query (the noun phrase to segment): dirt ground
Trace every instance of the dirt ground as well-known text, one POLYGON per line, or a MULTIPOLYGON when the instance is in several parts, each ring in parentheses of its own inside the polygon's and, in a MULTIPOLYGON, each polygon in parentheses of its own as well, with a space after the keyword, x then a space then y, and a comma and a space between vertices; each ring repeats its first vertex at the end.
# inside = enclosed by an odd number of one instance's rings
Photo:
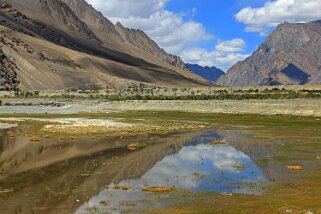
POLYGON ((45 98, 30 99, 12 98, 5 98, 7 99, 2 99, 3 103, 9 103, 16 106, 0 106, 0 114, 15 113, 31 113, 68 114, 85 112, 96 113, 105 113, 119 111, 129 111, 133 110, 138 111, 177 111, 197 113, 220 113, 243 114, 286 115, 309 116, 321 116, 321 99, 298 99, 276 100, 193 100, 183 101, 177 100, 167 101, 163 100, 145 101, 115 101, 93 100, 86 100, 82 99, 76 100, 69 100, 45 98), (51 104, 59 104, 60 107, 54 106, 51 104))

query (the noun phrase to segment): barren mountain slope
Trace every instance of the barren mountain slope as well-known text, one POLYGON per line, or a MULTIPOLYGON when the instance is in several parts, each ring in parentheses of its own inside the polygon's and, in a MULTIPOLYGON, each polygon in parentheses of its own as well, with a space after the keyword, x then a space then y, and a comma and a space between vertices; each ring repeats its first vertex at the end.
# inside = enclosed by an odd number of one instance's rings
POLYGON ((168 54, 162 49, 152 40, 141 30, 132 29, 126 28, 120 23, 119 22, 116 24, 116 28, 119 33, 124 41, 142 50, 144 50, 149 53, 161 59, 165 62, 181 69, 186 69, 186 67, 184 63, 181 59, 180 57, 168 54))
MULTIPOLYGON (((117 31, 107 19, 102 17, 105 27, 108 28, 107 33, 103 32, 99 35, 97 29, 92 26, 90 27, 75 14, 67 4, 60 0, 11 0, 4 1, 0 0, 0 24, 19 32, 49 41, 67 48, 108 60, 126 67, 135 67, 140 72, 138 76, 131 73, 125 74, 123 68, 117 67, 109 67, 110 65, 103 65, 105 71, 112 75, 130 80, 163 85, 169 85, 170 83, 177 82, 177 80, 160 79, 159 73, 166 74, 170 78, 184 79, 183 85, 189 85, 185 82, 189 82, 193 85, 204 85, 206 81, 200 77, 190 72, 173 66, 166 62, 123 41, 117 31), (109 37, 113 45, 110 49, 108 46, 109 37), (140 77, 146 77, 146 74, 150 76, 149 80, 140 77)), ((100 14, 86 3, 89 9, 85 9, 86 13, 94 13, 93 17, 100 14)))
MULTIPOLYGON (((140 30, 129 29, 124 27, 119 23, 115 26, 105 17, 101 13, 97 11, 90 5, 84 0, 62 0, 72 9, 74 13, 94 31, 96 35, 100 35, 99 37, 108 47, 115 48, 115 50, 119 50, 118 47, 124 42, 137 48, 143 51, 153 55, 165 62, 169 63, 169 64, 182 69, 186 69, 184 63, 179 57, 168 54, 162 49, 142 31, 140 30)), ((127 47, 126 51, 128 51, 128 44, 127 47)))
POLYGON ((276 29, 258 49, 248 58, 242 62, 240 62, 235 65, 228 71, 226 76, 222 77, 219 81, 220 84, 237 86, 252 85, 269 85, 292 84, 321 84, 321 59, 320 55, 321 47, 321 21, 316 21, 314 22, 299 24, 294 24, 286 23, 279 25, 276 29))
MULTIPOLYGON (((116 88, 135 87, 143 85, 174 86, 181 87, 202 85, 200 83, 187 78, 173 71, 157 71, 144 68, 139 68, 83 53, 66 48, 41 39, 26 35, 12 30, 2 26, 0 26, 1 59, 8 61, 3 64, 9 67, 1 67, 1 74, 7 74, 5 81, 10 82, 9 86, 13 88, 17 87, 24 90, 51 90, 74 89, 97 89, 116 88)), ((6 86, 2 83, 2 87, 6 86)))

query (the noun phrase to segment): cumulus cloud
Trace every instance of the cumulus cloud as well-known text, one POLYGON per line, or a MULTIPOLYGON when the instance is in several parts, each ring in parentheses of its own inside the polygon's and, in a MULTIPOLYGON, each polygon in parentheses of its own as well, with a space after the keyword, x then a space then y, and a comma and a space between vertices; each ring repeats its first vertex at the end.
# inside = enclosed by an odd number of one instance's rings
POLYGON ((229 67, 239 61, 242 61, 250 55, 239 53, 244 50, 245 46, 245 41, 240 38, 236 39, 220 42, 216 45, 213 51, 209 51, 205 49, 201 48, 194 48, 186 50, 182 55, 183 60, 192 63, 198 64, 202 66, 215 66, 225 71, 229 69, 229 67))
POLYGON ((216 45, 216 51, 223 53, 230 53, 242 51, 245 47, 245 41, 241 39, 237 38, 237 39, 230 40, 221 42, 216 45))
POLYGON ((190 21, 183 21, 184 13, 174 13, 165 9, 166 4, 170 0, 139 0, 141 1, 133 0, 111 0, 107 1, 101 0, 86 0, 101 12, 113 22, 116 23, 117 21, 121 22, 124 26, 137 29, 142 29, 163 48, 167 51, 174 54, 179 54, 184 49, 201 41, 213 39, 213 36, 207 33, 204 27, 201 23, 190 21))
POLYGON ((163 11, 156 12, 147 17, 129 16, 131 17, 123 18, 111 17, 111 20, 115 22, 118 21, 128 27, 142 29, 152 38, 163 48, 167 51, 171 53, 178 54, 185 48, 192 45, 196 44, 201 41, 213 39, 211 35, 207 33, 203 25, 200 23, 190 21, 188 22, 184 22, 182 15, 165 10, 161 10, 163 11))
POLYGON ((236 14, 236 19, 240 22, 246 24, 246 31, 251 32, 259 32, 264 35, 272 28, 285 21, 292 22, 304 22, 313 21, 321 18, 321 5, 320 0, 276 0, 267 2, 263 7, 257 8, 248 7, 243 9, 236 14))
POLYGON ((143 17, 147 18, 154 13, 163 10, 166 4, 169 0, 138 0, 140 1, 134 0, 107 0, 109 1, 101 0, 86 0, 92 5, 97 8, 104 14, 108 17, 126 18, 131 17, 143 17))
MULTIPOLYGON (((214 40, 214 36, 208 33, 202 23, 184 20, 185 13, 175 13, 165 9, 166 5, 170 0, 107 0, 86 0, 100 11, 114 23, 120 22, 127 27, 144 30, 160 47, 165 49, 169 53, 181 56, 184 56, 185 62, 199 62, 203 65, 211 66, 214 65, 224 69, 231 66, 236 61, 239 59, 243 59, 242 54, 235 53, 238 51, 245 45, 243 40, 234 40, 220 43, 220 45, 215 52, 208 52, 204 49, 197 48, 201 42, 214 40), (243 45, 237 42, 243 42, 243 45), (199 59, 191 61, 190 59, 195 59, 199 59), (235 42, 232 44, 229 42, 235 42)), ((197 8, 192 8, 191 13, 192 17, 197 12, 197 8)))

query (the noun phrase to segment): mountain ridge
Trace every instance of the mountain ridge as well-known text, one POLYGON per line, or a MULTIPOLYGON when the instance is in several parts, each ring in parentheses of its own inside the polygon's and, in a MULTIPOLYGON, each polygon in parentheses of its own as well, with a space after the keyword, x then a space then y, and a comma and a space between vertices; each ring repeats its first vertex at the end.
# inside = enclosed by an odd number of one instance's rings
POLYGON ((187 63, 186 66, 186 67, 194 73, 208 80, 209 82, 216 83, 219 78, 225 75, 225 72, 218 68, 214 66, 212 67, 205 66, 201 66, 197 64, 191 64, 187 63))
MULTIPOLYGON (((104 89, 103 82, 95 83, 97 77, 88 77, 89 73, 96 75, 103 73, 107 85, 107 78, 114 79, 120 78, 119 83, 112 81, 111 87, 126 87, 130 85, 139 83, 163 86, 200 86, 208 84, 204 79, 182 68, 179 64, 171 63, 165 58, 173 55, 163 55, 163 59, 125 42, 112 23, 106 18, 83 0, 76 1, 72 0, 16 0, 4 1, 0 0, 0 25, 4 40, 9 41, 10 45, 2 44, 2 50, 17 66, 17 77, 20 83, 20 89, 64 89, 64 87, 82 88, 91 84, 90 88, 104 89), (39 73, 40 67, 43 72, 48 72, 47 76, 55 76, 68 75, 68 82, 66 86, 62 85, 38 84, 40 82, 46 82, 39 73), (63 49, 59 46, 70 49, 72 54, 83 58, 80 64, 78 59, 68 56, 64 59, 59 55, 63 49), (89 79, 89 83, 84 83, 84 78, 77 82, 78 77, 69 75, 79 70, 89 79), (96 63, 90 67, 96 72, 88 71, 88 75, 83 69, 89 65, 83 63, 86 59, 88 63, 96 63), (95 26, 90 21, 100 16, 100 25, 95 26), (26 72, 30 72, 35 81, 25 77, 26 72), (44 48, 42 39, 54 44, 45 43, 49 48, 44 48), (35 39, 24 38, 21 33, 34 37, 35 39), (27 61, 34 62, 39 68, 30 65, 27 61), (98 58, 105 62, 105 64, 98 63, 98 58), (21 44, 24 44, 24 50, 21 49, 21 44), (73 77, 76 84, 71 83, 73 77), (21 69, 27 63, 28 67, 21 69), (31 83, 36 84, 35 88, 31 83)), ((147 42, 152 41, 145 33, 147 42)), ((154 43, 156 49, 161 49, 154 43)))
POLYGON ((312 21, 314 22, 302 23, 283 23, 277 26, 276 28, 250 57, 241 62, 236 63, 233 67, 228 70, 227 74, 219 79, 219 83, 223 85, 234 86, 245 86, 252 85, 256 86, 261 85, 291 85, 314 84, 321 84, 321 60, 319 56, 321 48, 321 21, 312 21))
POLYGON ((180 57, 168 54, 155 43, 144 31, 137 29, 132 29, 124 27, 120 22, 116 23, 115 25, 102 14, 95 9, 92 5, 83 0, 61 0, 66 3, 76 15, 96 32, 99 30, 108 34, 114 36, 131 45, 143 51, 162 59, 165 62, 175 67, 182 69, 186 68, 183 61, 180 58, 180 57), (99 20, 99 24, 97 26, 97 20, 99 20))

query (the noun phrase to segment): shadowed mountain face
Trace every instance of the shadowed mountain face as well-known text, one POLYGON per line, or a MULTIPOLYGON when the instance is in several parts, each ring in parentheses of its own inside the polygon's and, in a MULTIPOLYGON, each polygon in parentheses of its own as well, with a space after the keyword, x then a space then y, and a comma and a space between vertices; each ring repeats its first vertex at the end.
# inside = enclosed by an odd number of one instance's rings
MULTIPOLYGON (((22 89, 64 89, 68 88, 89 89, 104 89, 108 87, 122 88, 143 83, 151 85, 172 86, 191 86, 204 85, 205 80, 184 70, 185 66, 179 57, 168 54, 157 46, 145 33, 139 30, 132 30, 122 27, 113 25, 110 21, 83 0, 10 0, 4 1, 0 0, 0 27, 2 31, 1 35, 0 46, 4 55, 11 59, 13 64, 17 67, 17 78, 21 84, 9 86, 13 89, 18 87, 22 89), (49 78, 62 80, 58 87, 57 83, 49 84, 45 81, 49 78), (64 57, 61 53, 68 55, 64 57)), ((1 70, 1 76, 9 72, 1 70)), ((2 83, 3 88, 9 88, 2 83)))
POLYGON ((213 82, 215 83, 218 79, 224 75, 226 74, 221 70, 215 67, 203 67, 196 64, 186 64, 187 68, 193 72, 194 73, 208 80, 208 81, 213 82))
POLYGON ((292 24, 288 23, 280 24, 276 29, 258 49, 250 57, 243 61, 236 64, 228 71, 226 76, 219 79, 219 84, 232 86, 263 85, 297 84, 321 84, 321 59, 320 55, 321 45, 321 21, 317 21, 313 22, 300 24, 292 24))
POLYGON ((181 69, 185 69, 185 64, 180 58, 180 57, 168 54, 162 49, 151 39, 141 30, 131 29, 125 27, 119 22, 115 25, 112 23, 99 12, 98 12, 90 5, 86 1, 82 0, 61 0, 66 3, 70 8, 83 22, 87 24, 96 35, 100 35, 102 31, 104 34, 99 37, 102 41, 110 47, 111 46, 117 50, 118 50, 117 46, 113 47, 115 45, 106 40, 115 40, 112 42, 121 43, 125 42, 128 46, 129 45, 144 51, 157 57, 163 61, 173 66, 177 67, 181 69), (108 34, 107 39, 106 38, 106 33, 108 34))

